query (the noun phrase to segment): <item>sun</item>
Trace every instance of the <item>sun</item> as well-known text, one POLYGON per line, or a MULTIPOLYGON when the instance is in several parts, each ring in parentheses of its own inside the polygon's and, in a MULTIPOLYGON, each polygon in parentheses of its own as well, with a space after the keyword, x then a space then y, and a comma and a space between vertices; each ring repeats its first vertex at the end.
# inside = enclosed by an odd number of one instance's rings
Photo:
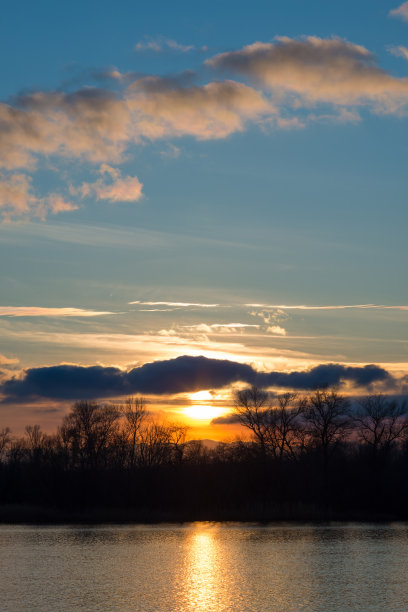
POLYGON ((225 409, 205 403, 213 400, 212 394, 208 391, 201 391, 190 394, 189 398, 193 403, 183 409, 184 414, 191 419, 203 421, 210 421, 215 418, 223 415, 226 411, 225 409))
POLYGON ((208 391, 198 391, 200 392, 196 392, 189 395, 190 399, 194 401, 206 401, 211 400, 213 399, 212 394, 208 391))

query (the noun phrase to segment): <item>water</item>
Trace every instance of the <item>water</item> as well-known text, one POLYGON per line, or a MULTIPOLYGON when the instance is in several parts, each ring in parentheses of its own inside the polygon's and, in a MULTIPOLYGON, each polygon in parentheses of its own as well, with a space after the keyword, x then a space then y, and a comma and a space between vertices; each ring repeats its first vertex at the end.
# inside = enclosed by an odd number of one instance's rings
POLYGON ((203 523, 184 526, 70 526, 46 527, 0 526, 0 607, 3 612, 94 610, 98 611, 125 610, 149 612, 191 611, 202 612, 320 611, 324 612, 345 611, 408 611, 408 527, 404 525, 268 526, 264 527, 244 524, 226 525, 203 523))

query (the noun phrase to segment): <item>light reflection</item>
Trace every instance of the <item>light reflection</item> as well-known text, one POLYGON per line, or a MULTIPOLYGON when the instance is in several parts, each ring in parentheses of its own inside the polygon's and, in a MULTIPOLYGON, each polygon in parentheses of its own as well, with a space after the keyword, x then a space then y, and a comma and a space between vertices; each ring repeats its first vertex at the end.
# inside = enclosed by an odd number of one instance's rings
POLYGON ((219 526, 202 523, 197 523, 194 527, 188 546, 186 561, 181 577, 183 581, 182 590, 183 610, 190 610, 207 612, 230 609, 231 601, 231 596, 223 578, 226 570, 224 566, 222 545, 219 537, 219 526))

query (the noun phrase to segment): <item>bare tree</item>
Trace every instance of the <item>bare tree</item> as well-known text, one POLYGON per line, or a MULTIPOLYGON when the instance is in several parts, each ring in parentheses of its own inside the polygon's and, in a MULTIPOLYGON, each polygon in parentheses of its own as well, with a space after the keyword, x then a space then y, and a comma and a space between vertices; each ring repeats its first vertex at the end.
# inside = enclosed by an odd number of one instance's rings
POLYGON ((307 404, 303 416, 306 426, 306 430, 313 445, 322 451, 324 471, 327 471, 329 459, 331 455, 340 443, 344 441, 351 426, 350 411, 350 404, 348 399, 338 393, 336 389, 324 389, 322 390, 317 390, 308 397, 307 404))
POLYGON ((270 400, 270 395, 266 391, 253 387, 240 391, 236 394, 234 410, 241 424, 252 432, 256 442, 259 446, 263 455, 268 454, 282 460, 284 456, 295 457, 297 452, 303 443, 303 431, 301 417, 305 411, 305 400, 293 393, 286 393, 270 400))
POLYGON ((296 458, 298 450, 303 447, 304 441, 304 431, 303 424, 301 420, 306 408, 306 400, 300 397, 295 393, 285 393, 285 394, 277 396, 268 413, 269 424, 267 430, 267 442, 269 447, 275 456, 281 459, 285 456, 296 458))
POLYGON ((106 454, 109 447, 118 430, 118 421, 119 415, 117 409, 112 406, 102 406, 96 403, 85 401, 80 401, 75 404, 70 414, 65 417, 59 432, 59 436, 66 448, 70 450, 72 460, 74 464, 78 462, 82 468, 97 467, 102 460, 106 460, 106 454))
POLYGON ((10 447, 12 442, 11 431, 9 427, 5 427, 7 428, 2 428, 0 431, 0 461, 4 461, 6 459, 7 453, 10 447))
POLYGON ((366 397, 362 399, 354 417, 354 421, 360 441, 371 449, 374 457, 378 457, 380 453, 387 453, 392 447, 392 446, 405 438, 408 432, 407 407, 406 402, 398 403, 396 400, 387 398, 381 394, 366 397))
POLYGON ((124 418, 124 430, 129 439, 130 447, 130 454, 129 463, 131 467, 134 467, 136 462, 136 453, 139 442, 140 444, 141 427, 146 418, 146 405, 147 403, 144 397, 140 396, 141 397, 131 397, 127 398, 124 404, 119 407, 120 411, 124 418))
POLYGON ((259 446, 262 454, 265 456, 267 452, 268 438, 268 427, 270 420, 270 410, 268 406, 268 393, 261 389, 255 386, 251 387, 237 392, 235 396, 234 410, 238 417, 240 424, 250 430, 259 446))
POLYGON ((140 444, 139 449, 140 451, 138 459, 140 464, 144 467, 151 467, 165 463, 169 460, 170 454, 170 449, 171 433, 168 427, 164 424, 156 422, 151 422, 145 426, 141 432, 140 444))
POLYGON ((188 433, 190 427, 174 422, 168 425, 170 433, 170 444, 172 448, 174 458, 177 463, 181 463, 183 459, 186 446, 187 433, 188 433))
POLYGON ((29 425, 25 427, 25 433, 24 446, 30 460, 33 461, 39 461, 43 455, 46 449, 45 449, 47 437, 45 433, 41 431, 41 427, 37 424, 35 425, 29 425))

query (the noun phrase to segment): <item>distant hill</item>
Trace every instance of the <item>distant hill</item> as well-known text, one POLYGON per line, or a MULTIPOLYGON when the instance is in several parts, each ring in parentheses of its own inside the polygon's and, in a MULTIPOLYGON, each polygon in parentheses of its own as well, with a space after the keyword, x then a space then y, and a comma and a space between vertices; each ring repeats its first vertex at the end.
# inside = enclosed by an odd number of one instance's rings
POLYGON ((206 448, 212 450, 216 448, 220 443, 219 441, 215 441, 210 439, 201 439, 197 440, 191 440, 187 443, 195 443, 200 442, 206 448))

